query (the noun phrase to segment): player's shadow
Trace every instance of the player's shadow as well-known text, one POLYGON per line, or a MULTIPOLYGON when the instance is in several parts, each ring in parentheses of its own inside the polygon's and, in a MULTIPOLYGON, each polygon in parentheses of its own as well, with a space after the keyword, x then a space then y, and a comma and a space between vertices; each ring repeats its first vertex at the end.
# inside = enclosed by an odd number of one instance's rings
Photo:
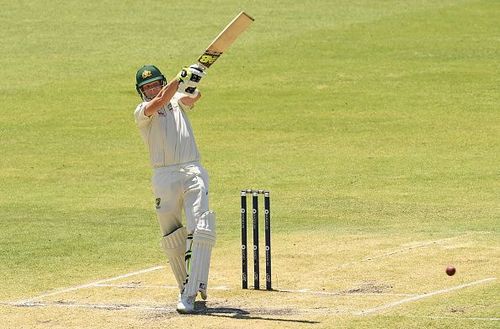
MULTIPOLYGON (((279 311, 273 312, 262 309, 259 315, 252 315, 252 313, 246 310, 237 308, 225 307, 207 307, 205 301, 195 301, 195 309, 196 315, 200 315, 229 318, 247 320, 264 320, 271 321, 290 322, 312 324, 316 324, 321 322, 316 321, 306 320, 292 319, 288 319, 273 317, 272 316, 280 315, 279 311)), ((285 314, 280 314, 283 315, 290 315, 290 313, 285 314)))

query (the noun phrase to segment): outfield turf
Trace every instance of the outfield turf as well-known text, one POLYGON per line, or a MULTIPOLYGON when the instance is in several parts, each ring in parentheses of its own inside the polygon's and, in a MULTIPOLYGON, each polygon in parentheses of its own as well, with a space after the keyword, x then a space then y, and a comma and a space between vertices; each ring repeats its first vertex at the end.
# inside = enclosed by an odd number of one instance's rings
MULTIPOLYGON (((241 1, 92 1, 8 1, 0 11, 0 104, 0 319, 0 328, 185 327, 201 321, 206 327, 389 328, 499 328, 500 215, 500 47, 499 0, 393 1, 383 0, 241 1), (160 305, 173 310, 176 293, 159 288, 146 291, 137 288, 122 296, 111 287, 89 291, 84 289, 43 299, 49 305, 23 308, 12 304, 56 289, 72 287, 168 263, 160 250, 147 154, 132 117, 139 99, 134 88, 135 71, 145 63, 154 63, 171 79, 183 65, 190 65, 233 16, 242 9, 255 17, 255 22, 215 64, 201 83, 203 97, 190 116, 202 156, 211 178, 211 206, 217 213, 218 237, 211 276, 215 286, 224 286, 230 290, 213 290, 206 305, 212 313, 186 318, 167 311, 127 310, 53 307, 59 303, 108 303, 160 305), (268 189, 272 192, 273 274, 276 289, 327 292, 331 295, 240 291, 239 190, 246 187, 268 189), (449 263, 458 267, 455 277, 447 277, 443 271, 449 263), (417 300, 389 306, 411 297, 417 300)), ((173 279, 166 270, 136 280, 153 285, 173 285, 173 279)))

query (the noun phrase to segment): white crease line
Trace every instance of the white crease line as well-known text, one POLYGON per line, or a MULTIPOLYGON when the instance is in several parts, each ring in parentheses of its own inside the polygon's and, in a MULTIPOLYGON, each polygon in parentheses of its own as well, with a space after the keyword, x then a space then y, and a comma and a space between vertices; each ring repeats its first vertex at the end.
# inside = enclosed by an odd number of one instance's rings
POLYGON ((33 301, 27 301, 25 302, 20 302, 0 303, 0 305, 7 305, 21 307, 49 307, 51 306, 56 307, 79 308, 101 309, 108 310, 123 310, 128 309, 146 311, 152 311, 175 312, 172 306, 170 308, 159 306, 136 305, 118 304, 100 304, 78 303, 52 302, 48 303, 33 301))
POLYGON ((488 278, 453 287, 446 289, 439 290, 424 294, 419 295, 394 302, 390 303, 377 307, 365 310, 358 311, 353 313, 354 315, 358 315, 362 316, 371 314, 383 311, 393 307, 431 297, 433 296, 450 292, 477 285, 489 282, 496 280, 496 278, 488 278))
MULTIPOLYGON (((128 284, 102 284, 98 283, 100 284, 95 284, 94 287, 103 287, 124 288, 141 288, 162 289, 179 289, 179 287, 178 286, 170 285, 147 285, 130 283, 128 284)), ((210 291, 211 290, 232 290, 228 287, 224 286, 217 286, 213 287, 209 286, 210 291)))
MULTIPOLYGON (((35 302, 37 301, 18 304, 12 302, 8 303, 4 303, 0 302, 0 305, 8 305, 18 307, 27 307, 31 308, 40 307, 77 308, 113 311, 131 310, 138 311, 152 311, 169 313, 173 314, 177 314, 174 304, 170 307, 165 306, 128 304, 109 304, 87 303, 50 302, 35 302)), ((284 313, 278 315, 292 315, 296 313, 295 310, 287 308, 247 308, 241 309, 232 307, 228 308, 224 307, 209 307, 204 309, 195 309, 195 314, 223 314, 228 316, 247 315, 245 316, 258 315, 273 315, 277 312, 284 313)))
POLYGON ((156 266, 154 267, 145 269, 125 274, 110 278, 106 279, 100 280, 86 284, 72 287, 64 289, 59 289, 55 291, 48 292, 31 298, 22 300, 15 302, 21 304, 30 302, 39 299, 64 293, 73 291, 87 288, 92 287, 96 285, 121 279, 133 276, 150 272, 165 268, 162 266, 156 266))
POLYGON ((179 289, 179 287, 178 286, 170 285, 147 285, 130 283, 120 284, 108 284, 104 283, 102 284, 95 284, 94 287, 101 287, 122 288, 145 288, 166 289, 179 289))

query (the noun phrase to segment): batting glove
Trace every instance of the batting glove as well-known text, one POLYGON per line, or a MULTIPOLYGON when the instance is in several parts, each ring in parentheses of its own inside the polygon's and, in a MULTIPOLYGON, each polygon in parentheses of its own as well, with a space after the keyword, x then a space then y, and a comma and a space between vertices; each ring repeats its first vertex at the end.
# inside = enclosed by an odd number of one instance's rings
POLYGON ((190 66, 182 68, 182 69, 179 73, 176 78, 182 83, 186 84, 187 85, 193 85, 200 82, 201 78, 206 74, 198 64, 194 64, 190 66))
POLYGON ((185 67, 181 69, 181 71, 177 74, 176 79, 182 84, 188 84, 191 80, 192 74, 189 68, 185 67))
POLYGON ((178 92, 180 92, 192 98, 195 98, 199 92, 198 91, 197 87, 190 86, 186 86, 186 85, 182 83, 180 84, 179 85, 178 92))
POLYGON ((200 81, 206 74, 199 64, 193 64, 189 66, 189 69, 192 75, 191 78, 191 80, 199 83, 200 81))

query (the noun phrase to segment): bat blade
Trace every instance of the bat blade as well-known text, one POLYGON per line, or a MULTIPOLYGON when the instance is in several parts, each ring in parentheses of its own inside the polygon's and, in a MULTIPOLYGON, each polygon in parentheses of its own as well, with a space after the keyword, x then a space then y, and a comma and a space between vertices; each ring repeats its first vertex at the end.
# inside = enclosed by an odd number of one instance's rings
POLYGON ((220 56, 224 51, 228 49, 231 44, 236 40, 241 33, 245 31, 248 27, 254 20, 253 18, 244 12, 241 12, 227 25, 213 41, 208 47, 205 51, 198 59, 198 63, 202 65, 205 69, 210 67, 220 56))

